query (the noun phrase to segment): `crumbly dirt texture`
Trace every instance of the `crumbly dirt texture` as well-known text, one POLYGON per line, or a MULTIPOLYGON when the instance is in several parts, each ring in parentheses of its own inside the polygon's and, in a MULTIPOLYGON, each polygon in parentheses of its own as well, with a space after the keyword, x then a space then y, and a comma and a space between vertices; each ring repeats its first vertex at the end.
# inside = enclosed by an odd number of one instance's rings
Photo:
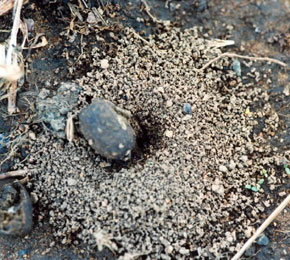
MULTIPOLYGON (((290 161, 289 152, 277 152, 275 147, 268 146, 268 138, 279 128, 279 117, 267 102, 268 94, 255 86, 255 79, 237 77, 231 67, 234 60, 225 58, 214 64, 203 72, 197 73, 195 69, 221 54, 221 50, 214 47, 213 41, 206 40, 199 27, 183 31, 175 28, 166 28, 144 41, 131 29, 126 28, 116 39, 116 55, 108 55, 97 47, 93 49, 92 56, 91 71, 84 77, 76 80, 82 89, 75 112, 86 106, 95 98, 104 98, 131 112, 146 133, 146 139, 143 157, 118 171, 109 172, 105 169, 109 163, 94 153, 86 141, 77 132, 74 142, 70 143, 44 133, 39 133, 26 144, 31 152, 30 156, 15 168, 29 168, 30 181, 28 187, 38 196, 39 222, 47 213, 56 237, 63 243, 88 243, 90 249, 108 247, 120 259, 132 259, 127 257, 140 255, 140 259, 229 259, 261 223, 268 213, 268 208, 282 200, 287 194, 282 188, 275 198, 270 191, 289 182, 289 177, 283 170, 283 164, 290 161), (266 179, 257 193, 247 189, 245 185, 256 185, 261 178, 266 179), (193 109, 191 115, 186 115, 183 110, 184 103, 189 103, 193 109), (263 127, 254 132, 260 118, 266 118, 263 127), (104 58, 110 66, 103 68, 104 58), (256 102, 264 105, 259 107, 253 106, 256 102), (262 174, 267 170, 268 178, 262 174)), ((245 66, 250 63, 240 62, 245 66)))

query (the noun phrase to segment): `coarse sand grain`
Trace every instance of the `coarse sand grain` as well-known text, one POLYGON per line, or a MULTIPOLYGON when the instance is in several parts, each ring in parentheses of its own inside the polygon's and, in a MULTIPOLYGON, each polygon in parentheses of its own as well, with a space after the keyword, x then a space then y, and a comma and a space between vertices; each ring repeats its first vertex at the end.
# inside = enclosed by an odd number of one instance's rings
MULTIPOLYGON (((200 27, 184 30, 169 28, 149 37, 147 45, 138 37, 133 29, 125 28, 116 39, 117 55, 109 55, 97 47, 93 49, 89 73, 76 81, 82 89, 75 112, 85 107, 95 98, 104 98, 131 112, 146 135, 142 140, 145 147, 142 158, 117 171, 107 171, 106 166, 111 164, 94 153, 80 134, 76 133, 76 140, 70 143, 43 132, 37 134, 36 140, 31 140, 26 144, 32 154, 15 168, 29 168, 30 181, 27 186, 39 197, 37 214, 40 221, 47 214, 55 235, 63 243, 87 243, 90 249, 108 247, 121 259, 126 254, 141 254, 143 259, 229 259, 241 246, 251 233, 246 231, 251 227, 257 228, 269 206, 277 202, 269 191, 290 181, 282 170, 281 161, 289 160, 289 152, 277 152, 275 148, 268 145, 268 137, 279 128, 279 118, 267 101, 267 93, 256 86, 253 78, 246 83, 231 70, 233 60, 225 58, 212 65, 201 74, 194 70, 220 54, 222 50, 213 47, 210 40, 204 38, 200 27), (269 176, 258 192, 249 191, 244 185, 255 185, 263 176, 263 168, 269 176), (266 118, 264 127, 260 133, 253 131, 260 118, 266 118), (191 104, 191 114, 185 114, 183 105, 191 104), (263 105, 255 110, 253 104, 259 100, 263 105), (103 66, 104 59, 108 61, 107 66, 103 66)), ((100 35, 95 35, 98 41, 105 41, 100 35)), ((286 196, 285 192, 278 195, 278 200, 286 196)))

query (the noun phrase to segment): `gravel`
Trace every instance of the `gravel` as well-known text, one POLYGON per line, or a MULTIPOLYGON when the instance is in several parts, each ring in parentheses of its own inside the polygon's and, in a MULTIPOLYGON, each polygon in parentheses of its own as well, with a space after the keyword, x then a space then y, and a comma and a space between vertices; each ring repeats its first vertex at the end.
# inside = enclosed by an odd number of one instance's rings
MULTIPOLYGON (((147 45, 141 40, 132 29, 126 28, 117 38, 115 56, 95 47, 92 52, 91 72, 76 81, 82 88, 78 102, 78 111, 87 106, 93 98, 101 98, 109 100, 121 108, 131 111, 143 132, 143 158, 113 172, 105 170, 110 163, 98 156, 80 135, 71 144, 48 134, 38 133, 35 140, 30 140, 26 145, 32 153, 27 160, 16 167, 30 169, 30 182, 28 186, 39 198, 39 221, 48 214, 50 223, 54 230, 54 234, 63 244, 86 242, 91 250, 106 247, 115 252, 119 259, 126 259, 128 255, 143 255, 143 259, 229 259, 242 245, 247 238, 246 231, 250 225, 254 230, 264 220, 260 218, 270 204, 278 203, 262 188, 256 193, 244 188, 248 184, 254 185, 262 176, 261 171, 266 168, 269 176, 265 185, 272 187, 285 183, 287 176, 280 171, 282 159, 289 161, 289 153, 277 153, 268 144, 271 133, 277 130, 280 118, 266 101, 259 111, 253 111, 253 102, 264 100, 268 93, 256 87, 254 82, 245 83, 230 69, 232 61, 226 58, 215 63, 204 72, 198 73, 194 70, 222 53, 219 49, 211 47, 210 42, 204 37, 200 28, 192 28, 183 32, 175 28, 162 28, 158 34, 149 37, 147 45), (253 130, 257 123, 257 119, 266 115, 267 119, 262 132, 256 134, 253 130), (191 104, 192 113, 186 116, 182 108, 185 103, 191 104), (110 66, 104 66, 104 58, 110 66)), ((96 35, 97 41, 106 42, 100 35, 96 35)))

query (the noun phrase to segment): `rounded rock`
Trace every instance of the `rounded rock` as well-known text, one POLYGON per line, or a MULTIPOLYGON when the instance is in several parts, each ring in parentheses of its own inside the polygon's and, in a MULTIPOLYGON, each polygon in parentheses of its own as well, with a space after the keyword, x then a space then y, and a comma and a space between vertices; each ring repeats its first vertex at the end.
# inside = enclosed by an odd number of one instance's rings
POLYGON ((133 129, 126 118, 126 113, 110 102, 102 99, 98 99, 93 101, 90 105, 82 110, 79 115, 80 125, 80 131, 89 143, 95 150, 99 154, 109 159, 120 160, 125 160, 129 158, 132 150, 134 149, 136 142, 136 137, 133 129))
POLYGON ((220 165, 219 167, 219 171, 225 173, 229 172, 228 171, 227 167, 223 165, 220 165))
POLYGON ((6 235, 19 236, 23 236, 29 233, 32 229, 32 204, 29 195, 24 187, 18 182, 3 185, 0 190, 0 234, 6 235))
POLYGON ((257 244, 263 246, 267 246, 269 243, 269 239, 266 235, 262 235, 258 238, 257 243, 257 244))

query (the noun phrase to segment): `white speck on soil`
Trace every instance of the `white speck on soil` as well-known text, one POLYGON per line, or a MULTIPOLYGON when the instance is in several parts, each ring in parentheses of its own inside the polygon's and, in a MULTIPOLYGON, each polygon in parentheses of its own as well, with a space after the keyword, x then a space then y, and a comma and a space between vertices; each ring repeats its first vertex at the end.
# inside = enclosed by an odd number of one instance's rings
POLYGON ((109 67, 109 63, 107 59, 103 59, 102 61, 101 59, 101 68, 106 69, 110 68, 109 67))

